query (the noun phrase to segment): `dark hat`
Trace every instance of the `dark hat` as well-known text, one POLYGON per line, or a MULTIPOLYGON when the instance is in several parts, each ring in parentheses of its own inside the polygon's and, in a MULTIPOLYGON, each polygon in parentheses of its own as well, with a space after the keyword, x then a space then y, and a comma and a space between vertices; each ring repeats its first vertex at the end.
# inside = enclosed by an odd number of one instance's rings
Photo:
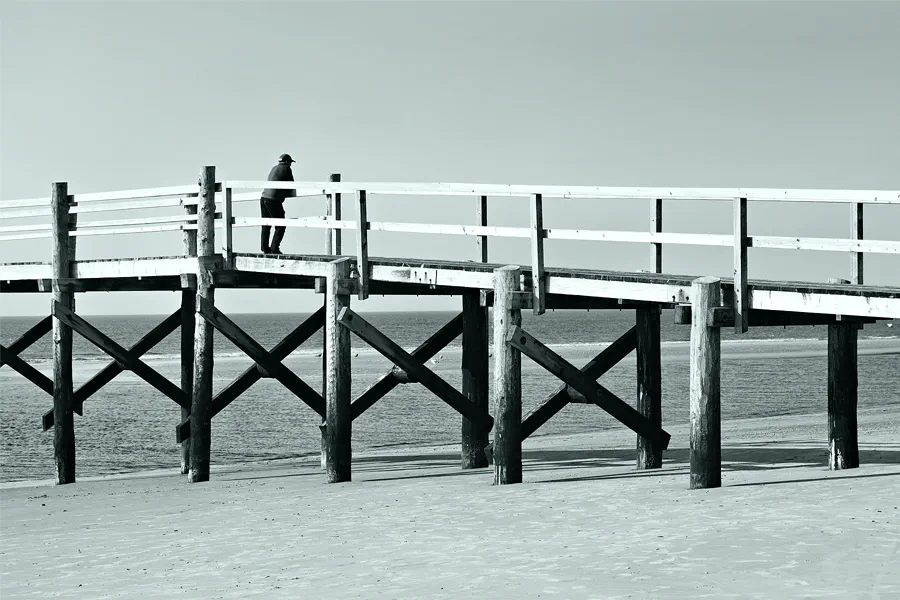
POLYGON ((289 154, 285 153, 279 157, 279 161, 282 162, 292 163, 296 162, 289 154))

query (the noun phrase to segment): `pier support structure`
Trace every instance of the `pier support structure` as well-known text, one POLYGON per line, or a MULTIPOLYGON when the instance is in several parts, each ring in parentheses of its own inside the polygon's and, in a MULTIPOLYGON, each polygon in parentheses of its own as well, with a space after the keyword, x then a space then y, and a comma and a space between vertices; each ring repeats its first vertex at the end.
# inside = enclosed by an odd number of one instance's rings
MULTIPOLYGON (((650 305, 636 309, 636 348, 637 370, 637 410, 655 426, 662 427, 661 374, 660 305, 650 305)), ((648 469, 661 468, 662 464, 663 447, 652 438, 637 435, 636 469, 648 469)))
POLYGON ((494 271, 494 305, 493 314, 494 350, 493 403, 496 413, 496 423, 493 445, 494 467, 494 485, 522 483, 522 414, 521 391, 521 355, 518 349, 507 343, 507 338, 522 324, 521 311, 514 297, 520 290, 521 270, 515 266, 506 266, 494 271))
MULTIPOLYGON (((213 325, 198 312, 195 317, 193 381, 190 417, 190 465, 188 477, 190 483, 209 481, 212 407, 213 393, 213 325)), ((203 169, 199 179, 197 241, 198 267, 196 299, 198 303, 204 301, 214 306, 215 287, 214 283, 215 259, 214 224, 215 202, 215 167, 208 166, 203 169)))
POLYGON ((350 258, 343 258, 329 263, 326 280, 325 341, 325 356, 326 360, 325 385, 326 419, 324 444, 326 479, 329 484, 351 481, 351 437, 352 425, 351 402, 351 360, 350 331, 338 324, 339 313, 350 306, 350 258))
MULTIPOLYGON (((462 393, 473 403, 485 411, 489 411, 489 341, 488 308, 480 305, 480 293, 476 290, 463 293, 462 299, 462 393)), ((461 468, 466 469, 489 467, 489 463, 485 451, 489 441, 489 431, 477 423, 462 416, 461 437, 461 468)))
POLYGON ((721 334, 720 327, 709 322, 714 308, 721 304, 720 279, 713 277, 703 277, 693 281, 691 296, 692 315, 690 345, 690 489, 721 487, 721 425, 720 402, 720 352, 721 334))
MULTIPOLYGON (((829 470, 839 470, 859 467, 858 431, 857 424, 858 376, 858 331, 860 324, 851 320, 839 320, 828 325, 828 400, 829 470)), ((850 283, 848 280, 832 279, 828 283, 850 283)))
MULTIPOLYGON (((52 324, 53 354, 53 384, 54 454, 57 470, 57 484, 74 483, 76 478, 73 400, 73 368, 72 364, 73 330, 59 318, 54 318, 52 324)), ((66 182, 53 183, 51 194, 53 252, 52 256, 53 292, 53 304, 59 303, 71 311, 76 308, 74 291, 60 287, 60 280, 71 278, 71 264, 75 261, 76 238, 69 235, 70 219, 68 187, 66 182)))

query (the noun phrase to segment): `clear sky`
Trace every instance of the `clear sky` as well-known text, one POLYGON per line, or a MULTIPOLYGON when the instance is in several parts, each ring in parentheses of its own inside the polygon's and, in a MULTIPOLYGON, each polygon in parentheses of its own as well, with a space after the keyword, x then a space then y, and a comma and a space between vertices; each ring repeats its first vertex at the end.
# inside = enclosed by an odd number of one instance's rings
MULTIPOLYGON (((281 151, 294 155, 296 179, 320 180, 337 171, 347 180, 614 185, 900 189, 900 2, 270 2, 18 2, 2 0, 2 103, 0 196, 9 199, 47 195, 52 181, 68 181, 71 193, 195 183, 202 165, 216 165, 218 178, 263 180, 281 151)), ((850 237, 851 206, 774 206, 767 203, 750 205, 750 235, 850 237)), ((545 201, 547 227, 647 230, 651 211, 650 202, 545 201)), ((849 254, 750 249, 750 277, 819 280, 850 274, 849 254)), ((371 220, 474 223, 475 199, 375 197, 368 206, 371 220)), ((633 270, 649 268, 647 245, 547 241, 547 264, 633 270)), ((372 256, 476 258, 475 238, 373 233, 369 245, 372 256)), ((180 252, 179 234, 80 237, 79 258, 165 255, 180 252)), ((216 301, 226 312, 309 311, 323 299, 306 291, 222 291, 216 301)), ((667 231, 731 233, 730 205, 669 202, 664 208, 667 231)), ((79 310, 88 313, 170 312, 178 303, 177 293, 79 294, 79 310)), ((666 246, 664 270, 674 273, 731 275, 729 249, 666 246)), ((867 208, 866 238, 900 240, 900 207, 867 208)), ((415 298, 371 299, 358 308, 372 310, 453 308, 459 300, 415 298)), ((1 261, 50 260, 49 241, 0 242, 1 261)), ((900 256, 867 256, 867 283, 900 285, 900 256)), ((47 295, 2 295, 0 314, 48 314, 47 295)), ((527 202, 502 199, 491 202, 490 224, 527 224, 527 202)), ((320 252, 324 231, 292 229, 283 244, 284 251, 320 252)), ((490 260, 528 264, 527 240, 492 242, 490 260)), ((288 203, 288 216, 320 214, 322 200, 288 203)), ((237 250, 256 251, 258 229, 238 231, 237 250)), ((252 203, 240 205, 237 215, 255 215, 252 203)), ((353 251, 353 234, 347 232, 344 249, 353 251)), ((345 202, 345 216, 354 217, 352 202, 345 202)))

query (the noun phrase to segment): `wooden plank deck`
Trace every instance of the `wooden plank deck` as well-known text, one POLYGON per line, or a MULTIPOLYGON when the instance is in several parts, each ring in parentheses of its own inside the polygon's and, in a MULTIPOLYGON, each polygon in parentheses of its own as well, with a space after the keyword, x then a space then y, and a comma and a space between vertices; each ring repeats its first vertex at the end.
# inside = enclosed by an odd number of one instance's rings
MULTIPOLYGON (((750 279, 750 309, 825 314, 835 314, 884 318, 900 318, 900 287, 763 280, 750 279)), ((573 296, 671 304, 690 303, 691 283, 697 276, 659 273, 564 268, 547 266, 545 270, 547 296, 573 296)), ((369 267, 373 294, 448 294, 470 289, 492 290, 493 272, 504 264, 430 259, 369 257, 369 267)), ((162 256, 133 259, 76 260, 72 278, 64 282, 76 291, 144 291, 181 289, 182 276, 196 273, 198 259, 182 256, 162 256)), ((234 253, 234 268, 217 272, 217 286, 224 288, 281 288, 312 289, 316 278, 325 276, 327 263, 335 259, 334 255, 282 255, 277 257, 250 253, 234 253)), ((51 292, 51 266, 48 262, 0 263, 0 293, 51 292)), ((730 305, 733 287, 732 279, 722 277, 724 303, 730 305)), ((531 274, 530 266, 522 265, 521 270, 528 281, 531 274)), ((354 269, 356 258, 347 255, 354 269)))

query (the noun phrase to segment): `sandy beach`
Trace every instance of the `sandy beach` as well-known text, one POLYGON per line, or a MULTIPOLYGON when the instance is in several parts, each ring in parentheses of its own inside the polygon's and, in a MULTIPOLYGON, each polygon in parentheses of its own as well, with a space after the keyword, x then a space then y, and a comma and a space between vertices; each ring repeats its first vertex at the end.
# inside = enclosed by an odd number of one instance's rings
POLYGON ((154 473, 81 480, 65 487, 34 483, 5 484, 0 492, 2 599, 29 598, 483 598, 900 598, 900 443, 900 407, 860 411, 861 468, 829 473, 825 460, 826 414, 729 421, 723 424, 723 488, 711 490, 688 490, 688 425, 668 426, 673 439, 661 470, 640 473, 634 469, 634 435, 627 431, 534 438, 525 442, 525 484, 492 487, 492 470, 460 471, 455 447, 431 447, 355 454, 353 483, 327 485, 316 460, 292 460, 214 468, 211 482, 191 485, 177 473, 154 473))

